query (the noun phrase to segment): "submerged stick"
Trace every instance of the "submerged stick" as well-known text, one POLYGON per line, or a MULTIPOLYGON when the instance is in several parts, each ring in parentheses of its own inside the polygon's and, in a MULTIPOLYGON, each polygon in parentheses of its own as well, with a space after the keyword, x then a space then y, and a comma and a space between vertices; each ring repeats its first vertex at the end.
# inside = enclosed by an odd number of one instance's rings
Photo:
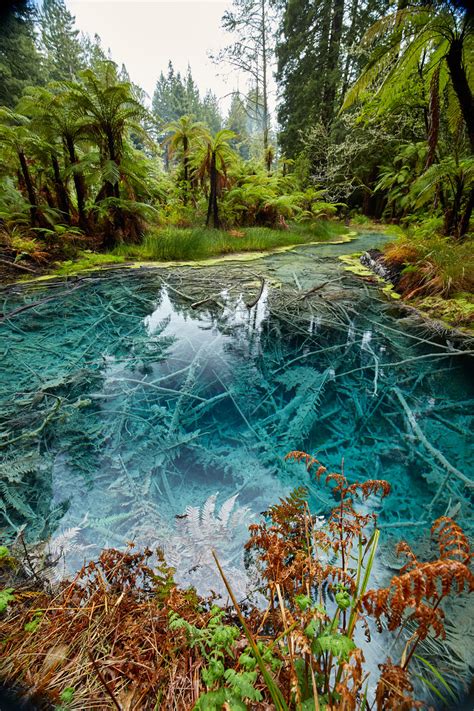
POLYGON ((441 465, 446 470, 461 481, 467 486, 474 489, 474 482, 471 480, 449 462, 440 451, 433 446, 428 440, 416 421, 416 419, 413 413, 409 407, 404 397, 398 388, 394 387, 393 390, 401 404, 407 416, 410 425, 416 435, 422 444, 441 465))
POLYGON ((322 283, 311 288, 303 294, 296 299, 299 301, 303 300, 310 296, 316 292, 324 288, 328 284, 341 281, 345 277, 339 277, 339 278, 327 280, 322 283))
POLYGON ((265 279, 262 277, 260 277, 261 283, 259 292, 256 298, 250 302, 246 303, 246 307, 249 309, 253 308, 259 301, 263 293, 264 288, 265 284, 265 279))
POLYGON ((68 295, 74 291, 83 284, 78 284, 67 291, 59 294, 55 294, 44 298, 35 302, 21 306, 5 314, 0 314, 0 320, 5 320, 25 311, 31 309, 55 299, 57 299, 63 296, 68 295))

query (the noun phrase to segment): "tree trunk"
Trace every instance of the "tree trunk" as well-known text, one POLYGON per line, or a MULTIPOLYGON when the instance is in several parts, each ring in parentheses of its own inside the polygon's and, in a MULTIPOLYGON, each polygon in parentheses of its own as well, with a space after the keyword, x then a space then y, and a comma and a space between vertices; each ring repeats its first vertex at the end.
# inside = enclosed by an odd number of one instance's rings
POLYGON ((468 233, 470 221, 474 207, 474 189, 471 189, 469 197, 462 217, 460 222, 459 229, 459 238, 461 239, 468 233))
POLYGON ((266 29, 266 25, 265 0, 261 0, 261 19, 262 41, 262 61, 263 65, 262 69, 263 73, 263 144, 264 152, 266 152, 268 145, 268 135, 269 131, 268 120, 268 97, 267 74, 267 52, 266 29))
POLYGON ((213 224, 214 229, 220 226, 218 211, 217 192, 217 185, 218 175, 216 165, 216 153, 212 151, 210 173, 210 189, 208 207, 206 222, 206 227, 208 227, 212 216, 213 224))
POLYGON ((331 34, 328 52, 326 69, 325 88, 323 96, 323 108, 322 106, 323 119, 326 126, 330 125, 334 116, 335 101, 337 86, 339 79, 339 63, 341 42, 343 26, 344 4, 344 0, 334 0, 332 21, 331 26, 331 34))
POLYGON ((463 117, 467 128, 471 151, 474 154, 474 103, 473 96, 468 81, 463 61, 463 40, 460 36, 452 40, 446 57, 448 68, 455 93, 458 99, 463 117))
MULTIPOLYGON (((107 131, 107 140, 110 160, 116 164, 119 170, 119 161, 117 155, 115 139, 111 131, 107 131)), ((118 199, 120 197, 119 186, 118 181, 114 183, 110 183, 111 187, 111 196, 118 199)))
POLYGON ((428 123, 428 135, 427 139, 428 143, 428 152, 425 165, 425 171, 434 163, 438 141, 440 120, 439 82, 439 77, 440 71, 439 66, 433 73, 430 85, 430 97, 428 123))
POLYGON ((25 155, 23 151, 19 151, 18 155, 21 168, 22 175, 26 189, 29 203, 30 203, 30 216, 31 226, 35 227, 39 225, 38 205, 36 193, 30 173, 25 155))
POLYGON ((51 159, 53 170, 55 189, 58 207, 62 212, 67 223, 70 224, 70 212, 69 199, 66 188, 61 177, 59 163, 55 154, 51 154, 51 159))
POLYGON ((344 97, 347 91, 349 84, 349 75, 351 67, 351 59, 349 51, 355 39, 357 15, 358 16, 359 0, 352 0, 351 8, 350 12, 351 22, 347 37, 347 55, 344 68, 342 87, 342 96, 344 97))
POLYGON ((445 212, 444 223, 444 234, 456 237, 459 235, 460 221, 460 211, 464 186, 464 180, 456 179, 456 188, 452 203, 445 212))
MULTIPOLYGON (((87 216, 85 210, 86 190, 83 175, 75 169, 73 171, 73 179, 76 191, 78 211, 79 221, 79 225, 82 230, 87 231, 89 227, 87 216)), ((71 165, 75 166, 78 162, 75 150, 74 141, 69 135, 66 139, 66 144, 71 165)))
POLYGON ((188 199, 189 175, 189 167, 188 144, 188 138, 184 134, 183 139, 183 156, 184 178, 184 188, 183 201, 184 205, 187 205, 188 199))

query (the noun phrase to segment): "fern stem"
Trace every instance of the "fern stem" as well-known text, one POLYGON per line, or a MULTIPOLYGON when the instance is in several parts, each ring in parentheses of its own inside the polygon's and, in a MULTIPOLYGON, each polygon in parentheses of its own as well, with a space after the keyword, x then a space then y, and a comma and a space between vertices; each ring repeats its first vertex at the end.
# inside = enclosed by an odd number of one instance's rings
POLYGON ((269 673, 264 661, 251 632, 243 616, 235 596, 218 559, 216 552, 212 550, 212 554, 220 574, 234 606, 243 629, 251 647, 269 692, 275 705, 277 711, 289 711, 288 707, 283 697, 282 693, 269 673))

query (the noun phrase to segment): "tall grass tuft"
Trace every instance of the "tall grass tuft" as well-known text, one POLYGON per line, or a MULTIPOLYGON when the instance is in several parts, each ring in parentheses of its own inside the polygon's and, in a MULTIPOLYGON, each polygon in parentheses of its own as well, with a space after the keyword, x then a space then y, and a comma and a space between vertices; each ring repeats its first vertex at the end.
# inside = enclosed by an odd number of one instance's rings
POLYGON ((187 261, 204 259, 221 255, 243 252, 269 250, 293 245, 327 241, 341 236, 347 231, 342 225, 327 221, 319 221, 309 224, 294 224, 287 230, 279 230, 263 227, 244 228, 228 231, 198 227, 188 228, 170 227, 148 231, 140 245, 130 245, 122 244, 116 247, 112 254, 128 259, 164 261, 187 261))
POLYGON ((439 295, 447 298, 459 292, 472 292, 474 285, 474 252, 472 241, 456 242, 451 238, 442 236, 435 232, 428 235, 422 231, 414 231, 413 234, 401 234, 396 241, 388 245, 385 249, 385 256, 388 263, 402 269, 399 288, 406 297, 439 295))

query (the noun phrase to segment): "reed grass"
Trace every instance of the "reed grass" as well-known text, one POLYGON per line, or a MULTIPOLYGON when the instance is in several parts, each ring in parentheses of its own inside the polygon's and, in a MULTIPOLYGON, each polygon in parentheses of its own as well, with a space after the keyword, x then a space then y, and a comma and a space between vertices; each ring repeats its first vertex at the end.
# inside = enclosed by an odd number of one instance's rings
POLYGON ((120 245, 113 250, 112 256, 127 259, 163 261, 178 261, 199 260, 222 255, 242 252, 271 250, 280 247, 317 242, 325 242, 339 237, 348 231, 342 225, 327 221, 319 221, 308 225, 296 224, 287 230, 278 230, 262 227, 246 228, 228 231, 195 227, 191 228, 167 227, 160 229, 150 230, 145 236, 142 243, 137 245, 120 245))

